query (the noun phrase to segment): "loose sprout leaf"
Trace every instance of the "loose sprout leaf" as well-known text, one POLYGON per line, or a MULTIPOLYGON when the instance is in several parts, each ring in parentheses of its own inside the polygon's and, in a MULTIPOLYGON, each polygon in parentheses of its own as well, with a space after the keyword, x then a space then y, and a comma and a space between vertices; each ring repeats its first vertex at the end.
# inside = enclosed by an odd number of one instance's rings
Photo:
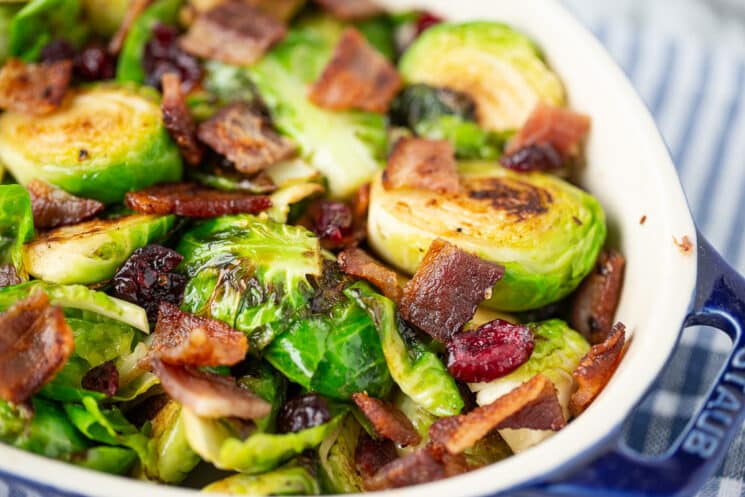
POLYGON ((243 439, 231 429, 224 420, 208 420, 197 416, 188 410, 184 410, 183 414, 187 437, 192 449, 204 459, 220 469, 237 471, 248 474, 258 474, 272 469, 306 450, 317 446, 334 431, 344 417, 343 413, 336 416, 328 423, 294 433, 282 434, 254 433, 243 439))
POLYGON ((385 118, 379 114, 360 112, 333 112, 316 107, 307 99, 308 85, 317 79, 330 56, 334 46, 341 36, 343 26, 332 20, 321 18, 303 24, 290 32, 285 40, 277 46, 250 70, 251 77, 270 111, 278 129, 296 142, 300 148, 301 156, 326 177, 331 197, 341 198, 350 196, 376 172, 381 168, 380 161, 385 153, 386 143, 385 118), (325 126, 316 126, 322 121, 325 126))
POLYGON ((27 279, 22 257, 23 245, 33 237, 34 229, 30 198, 28 192, 19 185, 1 185, 0 190, 0 240, 0 265, 11 265, 19 279, 27 279))
POLYGON ((348 415, 335 431, 322 442, 318 450, 320 461, 320 481, 324 492, 336 494, 345 493, 358 493, 364 491, 364 484, 355 466, 355 452, 362 429, 353 416, 348 415))
POLYGON ((263 496, 302 495, 318 495, 321 491, 318 482, 308 469, 299 465, 290 465, 259 475, 234 475, 206 486, 202 491, 208 493, 215 493, 236 495, 263 496))
POLYGON ((372 291, 368 284, 357 283, 344 291, 346 295, 355 301, 370 314, 377 328, 386 362, 392 378, 396 382, 403 392, 428 411, 437 416, 457 415, 463 407, 463 401, 457 386, 436 354, 423 348, 415 352, 417 358, 413 358, 398 330, 394 303, 389 299, 372 291))
POLYGON ((14 16, 10 26, 8 42, 8 51, 11 56, 20 58, 28 62, 32 62, 38 59, 42 49, 50 42, 62 34, 66 40, 78 45, 84 41, 88 28, 87 23, 81 22, 80 15, 81 9, 80 0, 33 0, 28 3, 14 16))
POLYGON ((271 404, 272 408, 271 413, 263 418, 256 419, 254 422, 258 430, 264 432, 275 432, 277 415, 286 398, 287 382, 283 375, 279 373, 263 361, 255 364, 250 373, 243 376, 238 379, 238 384, 243 388, 247 389, 271 404))
POLYGON ((158 23, 170 25, 175 25, 183 0, 155 0, 137 19, 133 24, 126 38, 118 59, 116 78, 118 82, 127 82, 144 83, 146 78, 143 66, 143 59, 145 46, 152 36, 152 29, 158 23))
POLYGON ((127 475, 130 471, 138 459, 136 452, 128 448, 103 446, 89 448, 81 453, 74 454, 70 461, 77 465, 89 469, 117 475, 127 475))
POLYGON ((249 335, 252 350, 261 350, 290 325, 294 316, 304 310, 313 291, 307 277, 321 274, 320 246, 318 240, 307 230, 248 215, 224 217, 202 223, 185 233, 177 249, 185 257, 182 266, 189 278, 182 308, 186 311, 220 320, 249 335))
POLYGON ((155 458, 154 471, 147 476, 165 483, 180 483, 194 468, 200 461, 199 456, 191 449, 186 438, 185 425, 181 415, 182 411, 181 405, 174 401, 169 401, 158 413, 152 421, 152 429, 151 434, 155 444, 155 458))
POLYGON ((9 4, 5 4, 0 5, 0 63, 4 63, 8 55, 9 45, 9 33, 12 21, 15 15, 25 4, 16 3, 9 4))

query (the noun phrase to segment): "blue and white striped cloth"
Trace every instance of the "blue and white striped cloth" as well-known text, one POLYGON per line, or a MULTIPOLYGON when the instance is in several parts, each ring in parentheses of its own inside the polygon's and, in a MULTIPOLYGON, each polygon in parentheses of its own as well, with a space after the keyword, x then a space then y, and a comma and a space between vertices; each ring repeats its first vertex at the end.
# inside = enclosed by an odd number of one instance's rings
MULTIPOLYGON (((653 113, 671 151, 698 226, 734 267, 745 273, 745 57, 725 47, 706 47, 689 38, 643 31, 615 20, 593 26, 595 32, 626 72, 653 113)), ((709 329, 699 328, 687 330, 672 362, 655 389, 627 425, 627 435, 630 446, 643 453, 659 454, 672 444, 700 404, 731 347, 729 340, 720 333, 709 329)), ((700 493, 702 497, 745 497, 745 429, 734 442, 726 460, 716 476, 707 483, 700 493)))

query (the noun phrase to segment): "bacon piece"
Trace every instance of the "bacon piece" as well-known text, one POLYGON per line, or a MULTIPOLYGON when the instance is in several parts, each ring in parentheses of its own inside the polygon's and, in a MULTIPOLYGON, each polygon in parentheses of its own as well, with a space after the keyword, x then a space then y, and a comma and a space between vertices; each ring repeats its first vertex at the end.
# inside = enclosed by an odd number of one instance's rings
POLYGON ((236 169, 245 174, 252 174, 278 162, 291 158, 296 152, 295 146, 287 139, 275 132, 270 125, 266 117, 248 103, 242 102, 235 102, 223 108, 208 120, 200 125, 198 129, 199 139, 224 156, 234 164, 236 169))
POLYGON ((599 257, 594 271, 586 277, 575 296, 572 311, 572 326, 594 344, 603 343, 611 331, 623 284, 625 258, 616 251, 603 251, 599 257))
POLYGON ((22 283, 23 281, 18 274, 16 268, 11 264, 0 265, 0 288, 4 288, 10 286, 16 285, 22 283))
POLYGON ((381 290, 385 296, 396 302, 400 301, 402 291, 398 283, 397 274, 374 259, 363 250, 358 248, 350 248, 345 250, 338 255, 338 261, 342 270, 345 274, 364 279, 368 281, 381 290))
POLYGON ((108 48, 109 53, 113 55, 118 55, 122 48, 132 26, 137 19, 154 0, 131 0, 129 4, 121 25, 110 41, 108 48))
POLYGON ((394 443, 390 439, 375 440, 363 431, 358 438, 357 445, 355 451, 355 464, 356 468, 364 480, 371 478, 384 466, 398 458, 397 450, 394 443))
POLYGON ((517 135, 510 143, 507 149, 507 154, 512 154, 525 147, 532 145, 540 145, 551 144, 564 160, 578 152, 578 147, 589 133, 591 122, 589 116, 576 113, 566 109, 554 107, 540 102, 533 111, 524 125, 517 135))
POLYGON ((384 9, 371 0, 316 0, 316 3, 328 11, 334 16, 342 20, 349 21, 360 20, 376 16, 380 14, 384 13, 384 9))
POLYGON ((455 150, 452 144, 446 140, 430 140, 422 138, 402 138, 395 146, 390 156, 382 178, 384 189, 390 189, 409 188, 433 191, 439 193, 457 193, 460 189, 460 184, 456 169, 455 150))
POLYGON ((96 200, 80 198, 38 180, 33 180, 26 185, 31 198, 34 223, 35 228, 47 229, 79 223, 93 217, 105 208, 104 204, 96 200))
POLYGON ((611 378, 622 357, 625 343, 625 324, 618 322, 613 328, 610 334, 604 342, 597 345, 593 345, 589 352, 584 356, 575 370, 572 374, 579 387, 570 398, 569 408, 572 415, 577 416, 583 412, 594 400, 611 378))
POLYGON ((458 454, 471 447, 494 429, 513 428, 526 428, 540 430, 552 430, 557 431, 567 425, 553 383, 541 374, 537 376, 486 406, 479 407, 467 414, 439 419, 430 428, 430 436, 433 443, 441 445, 452 454, 458 454))
POLYGON ((397 488, 426 483, 442 479, 447 476, 444 465, 436 458, 428 448, 423 448, 415 451, 410 454, 386 464, 372 477, 365 481, 366 488, 371 491, 397 488))
POLYGON ((183 312, 176 306, 167 302, 161 302, 152 345, 152 352, 162 361, 170 364, 194 366, 231 366, 244 359, 248 351, 248 343, 246 335, 232 328, 223 322, 183 312))
POLYGON ((178 146, 187 163, 195 166, 200 163, 204 155, 204 148, 197 138, 197 129, 186 103, 185 96, 182 90, 181 77, 175 73, 167 73, 162 76, 161 83, 163 95, 161 105, 164 126, 178 146))
POLYGON ((371 422, 379 435, 392 441, 402 446, 417 445, 421 442, 421 437, 411 422, 402 411, 397 408, 392 404, 386 401, 370 397, 364 392, 352 394, 352 398, 355 403, 371 422))
POLYGON ((438 340, 446 342, 473 317, 479 304, 490 296, 492 287, 504 274, 504 268, 497 264, 483 260, 441 239, 436 239, 431 245, 415 275, 405 286, 400 306, 401 315, 408 322, 418 327, 438 340))
POLYGON ((244 213, 256 214, 271 207, 272 203, 270 197, 247 194, 242 192, 226 192, 212 189, 193 183, 179 183, 155 186, 141 191, 126 193, 125 200, 127 207, 140 213, 158 215, 175 214, 180 216, 198 218, 207 218, 244 213))
POLYGON ((348 28, 344 33, 330 61, 319 78, 312 87, 310 93, 310 100, 318 106, 334 110, 344 110, 357 109, 371 112, 386 113, 390 102, 402 87, 402 81, 394 66, 368 43, 360 32, 353 28, 348 28))
POLYGON ((119 386, 119 373, 114 361, 108 361, 89 370, 83 377, 81 381, 81 386, 85 389, 98 392, 103 393, 109 396, 113 396, 117 393, 119 386))
POLYGON ((9 111, 38 116, 49 114, 59 108, 66 94, 72 76, 73 62, 69 60, 38 64, 28 64, 16 59, 9 59, 0 71, 0 108, 9 111))
POLYGON ((50 306, 47 295, 42 292, 37 292, 17 302, 0 316, 0 393, 0 398, 15 404, 23 403, 60 371, 73 351, 74 343, 73 333, 68 325, 60 308, 50 306))
POLYGON ((285 37, 287 30, 283 23, 248 4, 238 0, 228 0, 198 15, 185 36, 180 39, 180 46, 185 52, 198 57, 217 60, 230 64, 247 66, 255 63, 275 44, 285 37))
POLYGON ((211 418, 234 417, 244 419, 256 419, 268 415, 271 411, 271 405, 251 392, 238 386, 233 379, 201 371, 188 367, 167 364, 156 358, 151 362, 154 373, 159 377, 162 386, 167 394, 200 417, 211 418))

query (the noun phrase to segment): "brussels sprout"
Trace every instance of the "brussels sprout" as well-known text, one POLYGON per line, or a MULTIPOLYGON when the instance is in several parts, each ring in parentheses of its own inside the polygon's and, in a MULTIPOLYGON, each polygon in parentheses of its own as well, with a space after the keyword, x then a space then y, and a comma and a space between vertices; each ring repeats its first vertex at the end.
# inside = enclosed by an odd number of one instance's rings
POLYGON ((159 105, 145 96, 148 92, 112 85, 100 85, 75 91, 64 109, 48 116, 40 117, 7 112, 0 116, 0 159, 21 185, 38 178, 77 196, 96 199, 108 203, 120 202, 128 191, 141 189, 159 182, 179 181, 182 173, 181 159, 177 148, 163 126, 159 105))
POLYGON ((193 450, 205 460, 211 463, 219 469, 232 470, 248 474, 258 474, 272 469, 308 449, 316 447, 335 430, 345 416, 345 411, 337 415, 327 423, 293 433, 281 434, 272 434, 256 432, 243 439, 226 420, 216 420, 200 418, 186 408, 182 412, 188 441, 193 450))
POLYGON ((391 376, 403 392, 425 409, 436 416, 451 416, 460 413, 464 404, 456 383, 448 373, 443 364, 436 354, 420 345, 412 350, 408 349, 398 330, 394 301, 374 292, 367 284, 359 282, 344 291, 345 295, 354 300, 369 313, 377 328, 386 362, 391 376))
POLYGON ((391 380, 375 325, 368 313, 352 301, 344 299, 327 312, 309 317, 304 317, 294 323, 289 330, 277 337, 265 351, 265 358, 288 378, 310 390, 332 398, 349 400, 354 393, 364 391, 375 397, 385 396, 391 388, 391 380))
POLYGON ((27 191, 19 185, 1 185, 0 190, 0 266, 11 264, 19 277, 27 280, 27 276, 23 261, 23 244, 32 238, 34 231, 30 197, 27 191))
MULTIPOLYGON (((590 346, 583 336, 569 327, 564 321, 555 319, 529 325, 535 336, 535 347, 529 360, 512 373, 489 383, 472 384, 471 389, 477 393, 477 402, 481 405, 488 404, 540 373, 546 376, 553 382, 566 417, 569 417, 568 403, 575 386, 572 373, 582 358, 589 350, 590 346)), ((502 430, 499 432, 514 452, 518 452, 531 446, 550 436, 552 432, 522 429, 524 430, 502 430)))
POLYGON ((152 437, 155 441, 155 458, 154 471, 151 477, 165 483, 180 483, 194 468, 200 461, 199 456, 191 449, 186 438, 184 423, 181 415, 182 409, 181 405, 174 401, 169 401, 158 413, 152 422, 152 437))
POLYGON ((98 446, 86 450, 82 453, 73 455, 71 463, 90 469, 103 472, 120 475, 127 475, 137 461, 137 454, 130 449, 120 447, 98 446))
POLYGON ((80 16, 81 10, 80 0, 33 0, 26 5, 13 17, 10 27, 8 43, 8 50, 10 55, 28 62, 32 62, 38 59, 42 49, 51 41, 60 35, 75 45, 81 45, 87 34, 87 24, 82 21, 80 16))
POLYGON ((330 58, 334 47, 342 32, 342 25, 326 18, 318 22, 304 24, 289 33, 287 37, 257 64, 248 70, 260 94, 270 110, 277 128, 297 142, 301 150, 301 155, 327 178, 330 196, 340 198, 350 196, 376 172, 380 170, 381 162, 386 150, 386 125, 384 116, 362 112, 333 112, 315 106, 307 99, 308 85, 316 80, 330 58))
POLYGON ((116 80, 120 82, 126 82, 145 83, 145 72, 142 64, 146 44, 152 38, 152 27, 158 23, 170 25, 176 24, 183 0, 155 0, 137 19, 133 24, 125 40, 119 55, 116 72, 116 80))
POLYGON ((86 449, 88 445, 85 440, 67 418, 64 411, 55 403, 38 397, 32 397, 33 412, 25 412, 20 409, 0 400, 0 440, 15 447, 49 457, 65 459, 86 449))
POLYGON ((407 83, 422 83, 434 86, 451 88, 469 94, 477 103, 479 124, 486 129, 497 132, 517 129, 523 124, 539 100, 555 106, 563 105, 565 97, 564 90, 560 80, 545 64, 538 49, 529 38, 505 25, 493 22, 477 21, 459 24, 444 23, 429 29, 412 44, 402 57, 399 67, 402 76, 407 83))
POLYGON ((118 29, 123 21, 131 0, 82 0, 84 12, 91 28, 94 30, 97 35, 107 38, 113 35, 118 29))
POLYGON ((307 229, 287 225, 249 215, 223 217, 203 222, 185 233, 177 249, 184 257, 182 267, 190 279, 187 285, 182 306, 186 311, 220 320, 249 335, 253 350, 261 350, 290 325, 294 316, 305 309, 313 292, 307 277, 321 275, 321 254, 319 241, 307 229))
POLYGON ((252 364, 252 373, 241 377, 238 381, 239 385, 254 393, 271 404, 272 408, 271 413, 265 417, 254 420, 257 430, 264 432, 272 432, 275 428, 277 415, 286 398, 286 392, 287 384, 285 378, 268 365, 263 362, 259 362, 256 364, 252 364))
POLYGON ((540 173, 518 174, 488 163, 465 163, 460 165, 462 192, 447 196, 423 190, 401 189, 384 190, 379 176, 373 182, 368 222, 368 241, 380 256, 403 271, 414 274, 433 239, 442 238, 485 259, 506 266, 505 277, 496 284, 486 306, 505 311, 518 311, 538 308, 561 299, 573 291, 592 269, 606 238, 605 215, 599 203, 587 193, 554 176, 540 173))
POLYGON ((135 250, 165 238, 176 220, 174 216, 134 215, 111 220, 95 220, 75 225, 58 228, 47 233, 24 247, 23 261, 28 271, 31 275, 48 282, 67 284, 77 283, 84 284, 97 283, 111 278, 135 250))
POLYGON ((320 489, 317 481, 306 468, 298 465, 292 465, 259 475, 246 475, 242 474, 231 476, 211 484, 204 488, 204 492, 236 495, 263 496, 308 495, 320 495, 320 489))
POLYGON ((145 310, 138 306, 109 296, 104 293, 93 290, 81 285, 57 285, 39 281, 31 281, 16 286, 0 289, 0 312, 5 310, 19 300, 25 298, 38 289, 42 289, 47 294, 52 305, 58 305, 64 308, 77 309, 94 313, 112 320, 119 321, 144 332, 149 333, 149 326, 145 310))
POLYGON ((362 479, 357 471, 355 463, 355 451, 362 428, 353 416, 348 416, 333 434, 326 438, 318 449, 320 461, 320 480, 325 493, 338 494, 357 493, 364 492, 365 488, 362 479))

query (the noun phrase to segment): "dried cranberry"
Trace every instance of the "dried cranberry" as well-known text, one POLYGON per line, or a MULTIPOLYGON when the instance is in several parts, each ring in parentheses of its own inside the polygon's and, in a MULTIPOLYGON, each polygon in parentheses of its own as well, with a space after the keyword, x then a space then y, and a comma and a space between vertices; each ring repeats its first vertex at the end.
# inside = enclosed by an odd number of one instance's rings
POLYGON ((159 306, 161 302, 166 302, 176 305, 180 305, 187 280, 185 276, 172 272, 184 258, 174 250, 157 245, 150 245, 135 251, 119 270, 113 279, 113 295, 124 300, 137 304, 145 309, 151 323, 157 320, 159 306))
POLYGON ((51 63, 66 60, 73 60, 75 56, 75 49, 70 43, 63 39, 56 39, 45 45, 40 54, 40 61, 46 63, 51 63))
POLYGON ((119 373, 117 368, 113 361, 109 361, 93 368, 86 373, 82 379, 81 385, 84 389, 99 392, 111 396, 117 393, 119 382, 119 373))
POLYGON ((159 89, 162 76, 167 73, 177 73, 180 77, 182 84, 182 88, 186 93, 193 88, 202 78, 202 69, 197 59, 181 50, 178 44, 178 31, 173 27, 156 22, 152 30, 152 36, 145 46, 143 58, 143 68, 146 74, 146 83, 159 89))
POLYGON ((314 206, 312 217, 313 224, 312 228, 316 235, 323 239, 337 243, 342 241, 345 236, 351 234, 353 227, 353 216, 350 207, 343 203, 331 201, 321 201, 314 206))
POLYGON ((363 478, 367 479, 373 476, 384 466, 398 458, 396 447, 392 441, 387 439, 375 440, 363 431, 359 436, 355 450, 355 465, 357 470, 363 478))
POLYGON ((532 330, 525 325, 513 324, 499 319, 482 325, 478 330, 456 334, 447 345, 448 355, 448 370, 458 380, 471 383, 478 382, 488 382, 508 374, 516 369, 528 360, 534 348, 534 338, 532 330))
POLYGON ((89 81, 107 80, 113 78, 115 73, 115 63, 114 58, 110 55, 105 46, 99 43, 91 43, 82 49, 75 58, 75 69, 77 74, 83 79, 89 81))
POLYGON ((445 21, 444 19, 430 12, 422 12, 417 20, 416 24, 416 28, 417 36, 421 35, 423 32, 432 27, 445 21))
POLYGON ((523 147, 510 154, 503 156, 500 161, 503 166, 509 169, 522 172, 535 171, 542 171, 560 168, 563 164, 562 157, 553 145, 546 143, 544 144, 534 144, 523 147))
POLYGON ((293 399, 284 404, 278 413, 277 424, 277 430, 281 433, 292 433, 297 432, 323 424, 329 421, 331 417, 329 407, 327 402, 324 398, 317 394, 307 394, 293 399))

